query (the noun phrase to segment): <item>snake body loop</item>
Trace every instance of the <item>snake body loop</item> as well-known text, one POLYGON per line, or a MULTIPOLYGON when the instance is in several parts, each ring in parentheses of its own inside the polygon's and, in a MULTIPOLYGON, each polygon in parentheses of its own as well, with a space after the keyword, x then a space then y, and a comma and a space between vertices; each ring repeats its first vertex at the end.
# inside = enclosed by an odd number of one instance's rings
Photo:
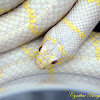
MULTIPOLYGON (((16 87, 21 86, 33 86, 35 83, 35 87, 39 85, 43 86, 43 84, 47 83, 51 83, 56 84, 57 82, 66 86, 67 80, 71 79, 72 80, 80 83, 80 80, 83 78, 80 76, 85 76, 83 82, 91 85, 95 84, 94 89, 100 92, 100 88, 98 88, 100 85, 100 33, 90 32, 100 20, 100 0, 44 0, 16 0, 14 3, 13 0, 7 0, 12 2, 10 9, 16 8, 10 11, 6 14, 3 14, 7 11, 6 8, 10 8, 5 6, 7 5, 2 5, 5 7, 5 10, 1 10, 0 15, 0 71, 0 91, 2 87, 7 89, 7 84, 11 84, 10 86, 13 87, 12 84, 16 87), (48 29, 49 30, 45 36, 37 38, 39 36, 45 33, 48 29), (78 76, 73 78, 69 75, 62 75, 65 74, 71 74, 78 76), (24 80, 25 76, 27 81, 26 84, 20 84, 26 80, 24 80), (17 83, 13 83, 16 79, 17 83), (91 77, 92 81, 91 80, 87 77, 91 77), (23 3, 19 6, 17 6, 21 3, 23 3), (17 81, 18 78, 21 81, 17 81), (40 49, 39 47, 40 44, 40 49)), ((0 8, 4 9, 1 5, 3 4, 4 0, 0 0, 0 8)), ((73 82, 69 82, 69 84, 73 84, 73 82)))

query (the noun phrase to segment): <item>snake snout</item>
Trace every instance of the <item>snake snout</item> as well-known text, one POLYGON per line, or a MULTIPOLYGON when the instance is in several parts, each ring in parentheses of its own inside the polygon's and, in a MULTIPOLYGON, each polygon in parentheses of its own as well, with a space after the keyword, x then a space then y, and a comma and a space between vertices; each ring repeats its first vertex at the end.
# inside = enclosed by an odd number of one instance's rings
POLYGON ((39 51, 36 57, 36 58, 35 62, 37 67, 41 69, 45 69, 45 68, 47 65, 47 57, 45 53, 47 50, 45 46, 42 47, 41 45, 38 50, 39 51))

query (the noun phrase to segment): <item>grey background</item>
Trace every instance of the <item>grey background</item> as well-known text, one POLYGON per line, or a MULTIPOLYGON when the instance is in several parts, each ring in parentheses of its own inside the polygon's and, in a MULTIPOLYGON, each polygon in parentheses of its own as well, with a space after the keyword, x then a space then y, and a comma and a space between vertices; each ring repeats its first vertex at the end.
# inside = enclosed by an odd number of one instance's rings
MULTIPOLYGON (((5 98, 1 99, 0 100, 98 100, 100 99, 97 99, 94 97, 95 98, 91 97, 85 97, 81 98, 83 97, 78 97, 74 99, 71 98, 73 97, 70 97, 69 92, 71 92, 70 90, 68 91, 45 91, 33 92, 29 92, 15 95, 9 97, 9 96, 5 98)), ((73 91, 71 91, 73 92, 77 95, 81 94, 79 93, 86 94, 86 93, 79 92, 73 91)))

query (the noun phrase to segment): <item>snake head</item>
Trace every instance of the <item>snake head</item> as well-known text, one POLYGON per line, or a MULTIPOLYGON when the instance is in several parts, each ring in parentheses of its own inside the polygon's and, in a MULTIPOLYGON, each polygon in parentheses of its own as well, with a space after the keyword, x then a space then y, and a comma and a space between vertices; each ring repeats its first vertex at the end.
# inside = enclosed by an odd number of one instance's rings
POLYGON ((53 65, 57 65, 63 62, 64 62, 65 58, 67 54, 64 50, 64 47, 58 43, 56 39, 50 38, 49 36, 45 36, 45 37, 40 46, 38 50, 38 52, 36 56, 36 61, 35 59, 36 66, 42 69, 48 68, 48 66, 53 65))
POLYGON ((38 55, 37 53, 35 62, 37 67, 43 69, 47 68, 47 66, 52 65, 53 65, 57 64, 62 55, 62 52, 59 51, 59 47, 60 45, 55 41, 57 40, 51 40, 47 39, 46 42, 44 39, 43 41, 38 50, 38 55))

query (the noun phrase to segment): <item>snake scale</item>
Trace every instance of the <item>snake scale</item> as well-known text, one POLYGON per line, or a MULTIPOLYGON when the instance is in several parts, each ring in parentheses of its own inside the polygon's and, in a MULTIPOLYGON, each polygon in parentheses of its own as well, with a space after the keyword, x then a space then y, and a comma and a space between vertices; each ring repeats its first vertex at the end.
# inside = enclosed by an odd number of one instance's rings
POLYGON ((1 15, 12 10, 13 9, 23 2, 25 0, 15 0, 17 1, 13 0, 0 0, 0 15, 1 15))
MULTIPOLYGON (((11 3, 9 7, 2 6, 1 5, 4 3, 0 2, 0 8, 0 9, 4 9, 0 12, 0 68, 0 82, 1 86, 5 83, 27 76, 41 74, 46 74, 49 76, 48 78, 44 75, 45 76, 40 79, 41 82, 48 81, 52 81, 55 79, 59 79, 53 75, 49 75, 52 73, 71 73, 81 75, 90 76, 96 78, 100 78, 100 33, 92 32, 93 29, 99 21, 100 19, 100 0, 45 0, 17 0, 17 2, 10 2, 11 1, 12 0, 7 0, 11 3), (38 37, 44 33, 47 32, 45 36, 43 37, 38 37), (42 70, 37 67, 44 68, 42 69, 47 68, 44 70, 42 70), (9 10, 5 9, 9 8, 9 10)), ((64 79, 64 77, 61 78, 64 79)))
MULTIPOLYGON (((41 37, 19 47, 13 50, 9 51, 5 53, 0 54, 0 81, 1 87, 5 89, 5 91, 0 91, 5 93, 7 88, 8 92, 10 92, 11 88, 13 88, 14 86, 14 90, 18 89, 16 87, 17 87, 20 89, 23 84, 24 88, 30 86, 31 89, 35 84, 35 87, 43 86, 43 84, 46 84, 51 83, 57 85, 58 82, 58 85, 62 84, 62 86, 68 86, 68 83, 73 84, 75 83, 76 82, 80 84, 82 80, 84 83, 82 90, 83 90, 87 87, 84 87, 84 85, 89 84, 88 86, 90 86, 89 89, 93 89, 93 91, 97 91, 100 93, 100 70, 100 53, 99 55, 100 49, 100 33, 97 33, 93 32, 83 44, 78 51, 74 57, 68 63, 67 61, 63 63, 60 65, 53 65, 48 66, 48 69, 44 70, 42 70, 36 67, 35 62, 35 58, 36 54, 38 51, 38 46, 40 45, 43 38, 44 37, 41 37), (68 73, 74 74, 74 77, 70 75, 62 75, 64 74, 59 75, 57 75, 61 73, 70 74, 68 73), (95 87, 94 89, 92 85, 96 86, 95 87), (30 76, 29 78, 26 76, 30 76), (90 77, 92 78, 88 78, 88 76, 90 77), (51 74, 54 73, 54 75, 51 74), (16 80, 20 79, 19 80, 19 81, 16 80), (81 77, 84 76, 86 77, 81 77), (32 77, 33 75, 33 79, 32 77), (73 79, 73 83, 72 82, 73 79), (76 75, 78 76, 75 76, 76 75), (13 82, 14 81, 16 82, 13 82)), ((78 85, 76 88, 73 85, 72 85, 74 89, 79 88, 78 85)))
POLYGON ((79 47, 84 41, 95 27, 98 23, 100 19, 100 0, 78 0, 78 2, 76 4, 66 16, 54 27, 48 31, 44 38, 42 45, 41 44, 40 49, 38 54, 36 58, 36 63, 39 68, 44 68, 50 64, 61 63, 65 61, 65 60, 69 61, 70 57, 71 59, 75 53, 78 49, 79 47))
POLYGON ((68 11, 72 6, 76 0, 75 1, 71 0, 52 0, 28 0, 24 2, 18 7, 12 11, 11 11, 7 14, 4 15, 0 17, 0 53, 3 52, 7 51, 23 44, 30 41, 35 38, 42 34, 59 21, 68 11), (66 3, 71 4, 68 6, 64 6, 68 4, 66 3), (58 13, 61 12, 63 13, 58 13), (51 16, 48 16, 49 15, 51 16), (53 19, 55 20, 52 20, 53 19))

